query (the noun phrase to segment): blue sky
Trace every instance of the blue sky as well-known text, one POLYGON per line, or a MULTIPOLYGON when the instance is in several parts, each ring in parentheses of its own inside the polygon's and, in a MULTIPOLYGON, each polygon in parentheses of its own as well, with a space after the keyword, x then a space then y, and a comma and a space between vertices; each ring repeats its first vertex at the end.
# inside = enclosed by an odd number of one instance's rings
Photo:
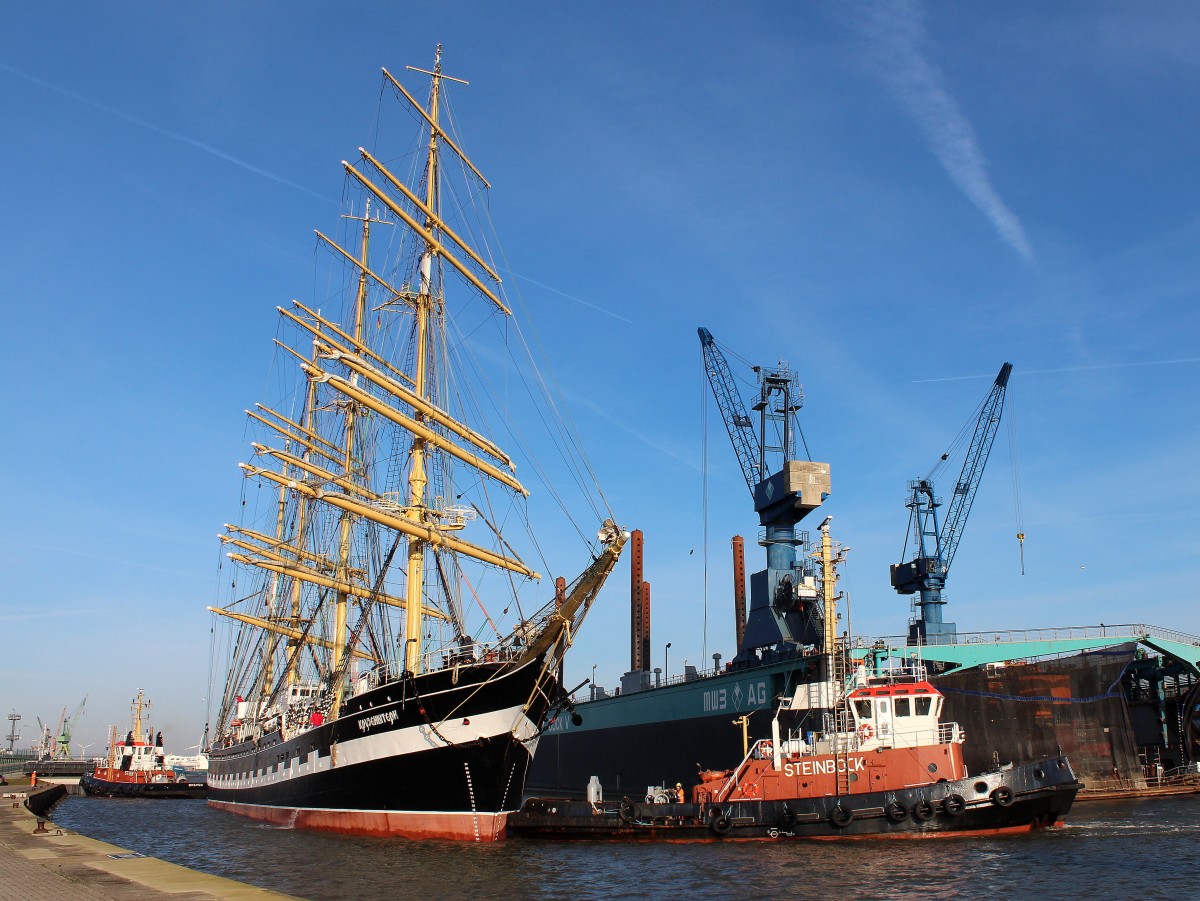
MULTIPOLYGON (((124 725, 135 689, 145 687, 175 748, 199 741, 209 674, 209 605, 219 598, 217 530, 236 516, 246 439, 242 410, 265 397, 277 306, 311 291, 314 228, 332 228, 341 194, 340 162, 369 138, 380 95, 379 67, 427 66, 441 41, 446 71, 473 82, 453 95, 471 155, 493 183, 492 208, 511 270, 583 433, 609 501, 624 524, 646 532, 656 666, 670 640, 672 669, 733 648, 728 538, 745 534, 757 569, 756 526, 733 454, 710 405, 708 437, 701 433, 703 382, 696 326, 753 363, 791 362, 805 386, 802 426, 814 458, 832 464, 834 535, 853 548, 844 574, 856 632, 902 633, 909 606, 886 582, 904 542, 906 481, 925 473, 968 418, 1005 359, 1015 366, 1002 430, 950 577, 946 615, 964 631, 1142 621, 1197 634, 1199 406, 1200 15, 1190 3, 750 3, 44 4, 10 6, 0 38, 0 171, 4 171, 0 262, 8 389, 0 395, 7 488, 0 533, 4 709, 23 713, 26 733, 90 696, 77 740, 101 750, 108 722, 124 725), (1017 556, 1016 483, 1027 540, 1024 577, 1017 556), (708 475, 707 590, 701 496, 708 475)), ((628 569, 622 565, 578 640, 567 672, 611 686, 628 664, 628 569)))

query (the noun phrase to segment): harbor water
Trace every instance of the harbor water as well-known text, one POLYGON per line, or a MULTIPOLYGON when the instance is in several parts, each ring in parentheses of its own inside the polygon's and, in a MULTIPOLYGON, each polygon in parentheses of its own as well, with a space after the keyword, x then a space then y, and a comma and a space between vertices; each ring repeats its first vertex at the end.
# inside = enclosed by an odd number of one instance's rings
POLYGON ((316 901, 327 899, 455 898, 532 899, 680 898, 688 901, 779 898, 900 899, 946 899, 975 896, 995 899, 1100 898, 1178 899, 1198 896, 1200 881, 1193 854, 1200 838, 1200 794, 1157 799, 1078 803, 1065 828, 1030 835, 866 842, 731 842, 643 845, 516 840, 490 845, 418 842, 338 836, 276 827, 210 809, 204 801, 122 800, 71 797, 52 812, 55 823, 79 833, 185 866, 316 901))

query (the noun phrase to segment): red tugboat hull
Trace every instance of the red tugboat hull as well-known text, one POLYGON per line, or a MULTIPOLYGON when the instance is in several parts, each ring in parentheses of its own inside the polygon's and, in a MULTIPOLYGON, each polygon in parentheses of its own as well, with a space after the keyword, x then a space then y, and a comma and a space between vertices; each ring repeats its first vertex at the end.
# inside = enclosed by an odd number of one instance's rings
POLYGON ((114 778, 105 778, 106 770, 99 767, 96 772, 84 774, 79 783, 87 796, 119 798, 148 798, 171 799, 205 798, 208 789, 204 783, 191 783, 176 779, 174 773, 162 774, 161 781, 146 777, 143 773, 130 774, 122 771, 114 771, 114 778))
POLYGON ((533 798, 507 820, 510 834, 521 837, 634 841, 702 841, 799 839, 838 840, 882 838, 927 838, 1024 832, 1061 825, 1080 788, 1068 761, 1061 757, 999 770, 978 776, 896 790, 847 795, 767 800, 741 799, 710 803, 639 804, 625 798, 619 805, 592 805, 586 802, 533 798))

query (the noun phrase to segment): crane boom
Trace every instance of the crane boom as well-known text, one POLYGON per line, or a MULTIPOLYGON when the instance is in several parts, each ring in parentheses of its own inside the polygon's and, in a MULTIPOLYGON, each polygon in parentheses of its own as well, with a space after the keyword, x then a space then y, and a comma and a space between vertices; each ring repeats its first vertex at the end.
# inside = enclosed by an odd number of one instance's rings
POLYGON ((910 525, 915 544, 913 560, 891 566, 891 584, 899 594, 919 593, 920 616, 910 625, 909 642, 915 644, 952 644, 956 635, 955 623, 943 622, 941 608, 945 603, 942 592, 997 432, 1012 364, 1006 362, 1001 368, 978 414, 969 447, 945 517, 939 528, 937 511, 942 501, 935 496, 933 482, 928 478, 910 482, 910 495, 907 505, 910 510, 910 525))
POLYGON ((797 654, 805 646, 820 646, 825 635, 823 612, 815 591, 815 561, 806 554, 798 559, 797 549, 806 543, 806 535, 797 533, 797 523, 823 503, 830 490, 829 464, 795 459, 793 435, 798 431, 794 419, 802 394, 797 377, 783 360, 774 368, 754 367, 758 377, 758 398, 752 408, 757 414, 757 430, 735 384, 728 364, 707 328, 698 328, 706 371, 761 524, 760 543, 766 550, 766 569, 750 574, 750 611, 743 625, 739 617, 740 632, 737 665, 757 660, 760 648, 775 654, 797 654))
POLYGON ((58 750, 58 756, 66 758, 70 756, 70 747, 72 736, 79 719, 82 715, 86 704, 87 694, 68 717, 66 714, 66 710, 64 706, 64 715, 60 722, 57 738, 58 750))
POLYGON ((698 332, 702 347, 703 358, 707 375, 746 482, 752 496, 756 487, 762 480, 760 463, 761 449, 753 424, 734 382, 730 368, 723 354, 717 346, 709 330, 699 326, 698 332))
POLYGON ((943 569, 948 570, 953 559, 984 470, 1000 421, 1008 381, 1012 368, 1011 363, 1005 362, 997 376, 980 412, 963 467, 958 479, 941 532, 941 554, 943 569))

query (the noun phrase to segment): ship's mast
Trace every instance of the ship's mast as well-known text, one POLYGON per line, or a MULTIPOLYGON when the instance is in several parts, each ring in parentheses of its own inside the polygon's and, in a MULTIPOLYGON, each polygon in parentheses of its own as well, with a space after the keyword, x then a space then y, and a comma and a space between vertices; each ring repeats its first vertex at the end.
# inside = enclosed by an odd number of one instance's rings
MULTIPOLYGON (((358 286, 355 299, 353 336, 356 345, 362 346, 363 329, 368 291, 366 271, 369 261, 369 249, 371 217, 369 200, 362 218, 361 261, 358 286)), ((331 670, 334 674, 343 672, 347 626, 348 591, 339 588, 336 601, 331 670)), ((341 512, 337 568, 339 585, 351 585, 350 543, 353 514, 348 509, 341 512)), ((343 471, 347 479, 352 479, 357 468, 355 464, 355 449, 357 402, 347 397, 344 401, 346 426, 343 465, 343 471)), ((340 710, 345 680, 339 678, 336 685, 332 686, 334 694, 333 711, 340 710)), ((358 373, 351 373, 350 384, 356 387, 358 383, 358 373)))
POLYGON ((135 741, 140 741, 142 738, 143 711, 147 708, 151 706, 151 702, 143 700, 143 690, 139 688, 137 695, 132 702, 132 710, 134 717, 134 727, 133 731, 135 741))
MULTIPOLYGON (((437 251, 435 243, 427 240, 419 265, 419 290, 415 299, 416 339, 416 358, 413 376, 415 392, 421 400, 430 401, 428 348, 430 318, 435 302, 434 261, 437 251)), ((426 541, 411 535, 408 541, 408 565, 406 589, 405 650, 405 670, 414 673, 420 672, 422 655, 422 614, 424 587, 424 557, 426 541)), ((439 43, 436 53, 432 80, 429 114, 430 134, 428 148, 425 206, 428 211, 437 210, 438 192, 438 146, 441 76, 441 47, 439 43)), ((420 522, 428 519, 425 503, 427 480, 426 467, 426 442, 421 436, 414 436, 408 482, 409 495, 408 506, 411 518, 420 522)), ((439 223, 435 217, 427 215, 424 224, 426 233, 433 234, 439 223)), ((419 409, 415 416, 418 422, 425 420, 419 409)))
MULTIPOLYGON (((297 492, 295 499, 297 504, 294 549, 297 561, 301 559, 302 548, 307 524, 309 505, 308 499, 297 492)), ((287 644, 288 666, 286 677, 286 686, 289 691, 298 678, 301 650, 301 642, 297 639, 291 638, 287 644)), ((301 630, 301 603, 302 581, 293 578, 291 588, 291 605, 289 625, 295 631, 301 630)), ((306 433, 310 435, 314 433, 317 384, 309 379, 306 392, 304 428, 306 433)), ((307 462, 310 456, 310 445, 304 445, 302 459, 307 462)), ((314 347, 313 357, 314 363, 316 359, 316 351, 314 347)))
MULTIPOLYGON (((278 642, 276 633, 269 632, 264 636, 261 698, 264 702, 273 692, 274 660, 278 642)), ((267 618, 273 622, 278 616, 281 580, 279 573, 272 573, 267 596, 267 618)), ((278 490, 275 534, 276 542, 283 543, 288 497, 286 487, 280 486, 278 490)), ((290 441, 285 444, 285 448, 290 448, 290 441)))
POLYGON ((842 559, 843 551, 835 558, 833 544, 830 534, 829 525, 829 517, 820 525, 821 539, 820 559, 822 568, 822 598, 824 622, 823 647, 827 654, 834 655, 842 652, 837 643, 837 575, 836 564, 842 559))

